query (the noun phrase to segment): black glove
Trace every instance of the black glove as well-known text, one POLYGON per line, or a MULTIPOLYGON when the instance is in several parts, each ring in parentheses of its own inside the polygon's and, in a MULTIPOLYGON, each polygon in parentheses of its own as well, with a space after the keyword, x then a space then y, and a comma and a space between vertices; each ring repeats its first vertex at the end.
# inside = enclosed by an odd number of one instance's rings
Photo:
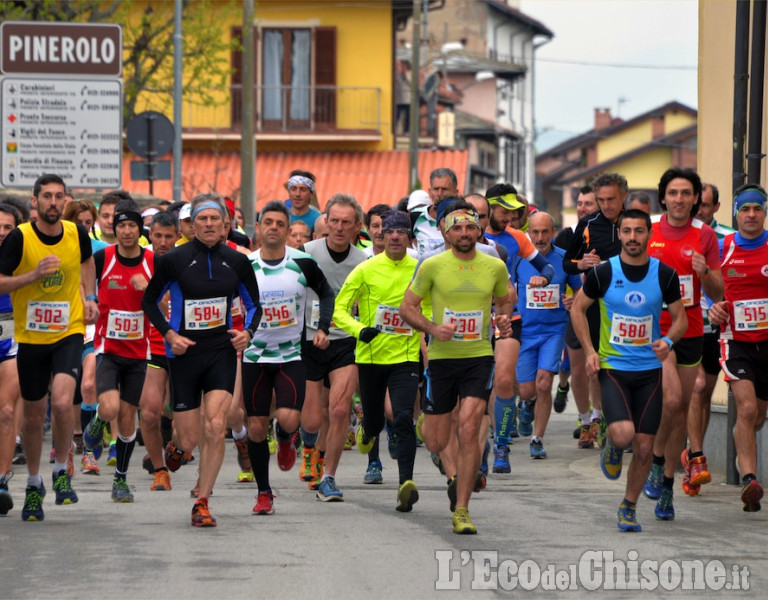
POLYGON ((377 329, 372 327, 367 327, 362 329, 359 335, 359 340, 365 343, 369 343, 381 332, 377 329))

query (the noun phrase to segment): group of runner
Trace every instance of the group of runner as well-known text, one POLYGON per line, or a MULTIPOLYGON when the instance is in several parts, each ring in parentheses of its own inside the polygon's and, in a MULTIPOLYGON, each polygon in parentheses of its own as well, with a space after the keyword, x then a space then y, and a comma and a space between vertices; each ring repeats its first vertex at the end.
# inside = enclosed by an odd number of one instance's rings
POLYGON ((768 327, 768 250, 763 226, 767 197, 758 185, 738 190, 733 203, 739 231, 726 234, 713 220, 718 194, 691 170, 671 169, 661 176, 658 198, 664 213, 652 219, 643 209, 625 208, 628 181, 616 173, 599 175, 578 197, 579 225, 557 237, 553 217, 535 209, 510 184, 496 184, 483 194, 459 195, 456 174, 446 168, 432 171, 428 192, 414 192, 399 209, 378 204, 366 215, 352 195, 334 194, 322 214, 311 208, 316 178, 306 171, 292 171, 287 186, 290 202, 270 201, 258 213, 255 250, 230 239, 234 207, 214 194, 200 195, 184 206, 144 213, 127 193, 118 197, 99 237, 114 243, 93 252, 87 229, 62 217, 67 203, 65 181, 47 174, 37 181, 30 204, 39 213, 37 223, 26 223, 11 204, 0 203, 0 344, 3 385, 0 407, 0 515, 14 507, 8 485, 15 443, 14 410, 23 397, 21 437, 28 470, 22 520, 44 520, 45 486, 39 470, 48 397, 53 427, 53 487, 58 505, 78 502, 71 482, 75 388, 95 387, 97 410, 82 413, 83 472, 97 473, 104 429, 110 422, 114 444, 113 501, 135 501, 126 477, 137 436, 137 412, 154 491, 171 490, 171 475, 199 449, 199 479, 193 491, 192 526, 216 526, 208 503, 224 457, 226 430, 234 437, 242 481, 255 481, 259 490, 252 514, 272 515, 275 499, 269 476, 271 435, 276 439, 278 466, 287 472, 299 460, 299 477, 324 502, 344 501, 335 475, 348 435, 353 396, 359 392, 363 413, 355 444, 369 459, 365 483, 382 483, 378 439, 386 427, 400 475, 395 510, 410 513, 420 496, 413 472, 418 439, 422 439, 445 475, 454 533, 476 533, 468 509, 471 493, 485 488, 487 472, 510 473, 509 444, 513 437, 530 436, 530 458, 547 459, 544 443, 556 374, 561 373, 553 408, 563 412, 569 388, 561 360, 565 348, 580 422, 577 448, 603 445, 600 464, 607 478, 619 478, 624 450, 634 452, 617 526, 624 531, 640 531, 635 512, 640 492, 656 500, 656 518, 673 519, 673 473, 682 461, 684 493, 694 496, 711 478, 702 449, 713 382, 720 362, 738 403, 736 436, 745 512, 759 510, 763 491, 757 479, 755 433, 765 419, 766 371, 760 369, 768 327), (163 412, 173 423, 163 442, 163 412), (95 368, 85 368, 89 350, 95 350, 95 368), (372 242, 361 243, 364 227, 372 242))

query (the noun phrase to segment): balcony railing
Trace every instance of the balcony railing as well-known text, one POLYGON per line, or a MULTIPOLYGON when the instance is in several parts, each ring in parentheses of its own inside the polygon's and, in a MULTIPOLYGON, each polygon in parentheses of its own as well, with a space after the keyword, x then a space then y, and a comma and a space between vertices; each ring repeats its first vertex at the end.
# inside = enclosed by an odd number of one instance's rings
MULTIPOLYGON (((372 87, 326 86, 260 86, 254 86, 254 124, 257 132, 272 133, 326 133, 352 131, 380 133, 382 124, 381 111, 381 89, 372 87)), ((227 132, 240 132, 242 117, 241 104, 242 86, 234 85, 221 92, 221 101, 211 107, 185 102, 183 106, 182 125, 185 132, 198 132, 215 130, 227 132)))

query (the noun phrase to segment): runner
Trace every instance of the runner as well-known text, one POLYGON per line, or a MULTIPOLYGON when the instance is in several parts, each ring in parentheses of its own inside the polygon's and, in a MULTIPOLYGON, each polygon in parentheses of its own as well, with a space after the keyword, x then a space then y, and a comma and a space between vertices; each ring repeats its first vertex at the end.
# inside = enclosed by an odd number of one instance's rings
POLYGON ((43 424, 50 385, 54 448, 53 484, 57 505, 77 503, 78 497, 71 484, 71 475, 66 468, 73 437, 73 398, 83 351, 84 323, 94 323, 98 315, 96 296, 88 293, 84 303, 80 290, 95 290, 94 267, 89 238, 84 228, 71 222, 61 220, 66 190, 64 182, 57 174, 45 174, 35 182, 31 205, 39 212, 37 224, 25 223, 8 234, 0 249, 0 293, 10 293, 14 311, 14 334, 18 344, 17 365, 21 394, 25 401, 22 434, 27 461, 28 477, 24 506, 21 517, 25 521, 40 521, 44 519, 43 502, 45 488, 39 472, 43 438, 43 424))
POLYGON ((203 194, 193 198, 190 209, 195 239, 159 258, 155 267, 155 272, 146 289, 142 306, 149 319, 165 338, 173 400, 174 424, 174 438, 166 449, 166 467, 175 472, 198 444, 201 427, 206 440, 200 452, 199 496, 192 509, 192 526, 216 527, 216 520, 209 511, 208 500, 224 456, 225 415, 232 398, 236 369, 236 352, 245 349, 258 326, 261 310, 254 302, 259 296, 255 275, 245 255, 229 248, 221 242, 224 231, 225 206, 216 194, 203 194), (231 329, 231 305, 234 292, 239 293, 247 311, 244 331, 231 329), (171 291, 170 318, 168 322, 158 305, 167 290, 171 291))
POLYGON ((496 324, 504 338, 511 335, 508 275, 504 263, 476 251, 476 241, 481 233, 476 212, 470 208, 451 211, 445 218, 445 232, 452 249, 424 261, 404 298, 400 312, 404 320, 414 328, 431 336, 429 348, 429 378, 431 390, 424 407, 425 416, 422 431, 427 447, 433 452, 440 452, 447 444, 451 435, 451 413, 459 400, 457 498, 453 520, 453 532, 461 534, 473 534, 477 532, 468 512, 468 504, 481 458, 478 442, 479 430, 492 388, 493 352, 489 337, 492 301, 496 306, 496 324), (431 298, 433 321, 429 321, 421 312, 420 302, 428 293, 431 298))
POLYGON ((589 374, 599 376, 602 392, 604 414, 608 424, 605 446, 601 455, 601 469, 608 479, 616 480, 621 475, 623 452, 628 445, 632 445, 633 459, 628 470, 625 496, 618 510, 618 528, 623 531, 641 531, 636 516, 636 503, 650 468, 653 438, 659 425, 663 401, 661 363, 687 328, 687 320, 681 297, 679 280, 673 269, 653 258, 649 258, 647 249, 651 230, 651 220, 647 214, 638 210, 626 210, 619 218, 617 225, 622 249, 620 255, 600 264, 588 273, 581 293, 575 298, 571 317, 575 331, 587 356, 586 368, 589 374), (596 303, 599 307, 601 322, 598 350, 593 346, 586 313, 589 306, 596 303), (662 303, 667 304, 671 322, 666 336, 662 336, 660 326, 662 303))

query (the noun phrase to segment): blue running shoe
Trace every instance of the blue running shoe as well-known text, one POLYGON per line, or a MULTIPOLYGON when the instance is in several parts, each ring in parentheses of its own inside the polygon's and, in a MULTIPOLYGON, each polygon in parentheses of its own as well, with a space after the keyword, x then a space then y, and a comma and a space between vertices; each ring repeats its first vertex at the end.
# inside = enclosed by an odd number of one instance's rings
POLYGON ((675 513, 673 505, 673 490, 670 488, 662 487, 661 491, 655 510, 655 515, 658 520, 674 520, 675 516, 675 513))
POLYGON ((484 475, 488 475, 488 459, 490 452, 490 442, 486 439, 481 461, 480 470, 484 475))
POLYGON ((531 441, 530 446, 530 455, 532 459, 547 459, 547 454, 543 446, 543 442, 540 440, 536 441, 531 441))
POLYGON ((511 468, 508 457, 509 453, 509 448, 505 445, 497 445, 494 449, 494 461, 492 469, 492 473, 511 473, 511 468))
POLYGON ((103 452, 102 440, 105 423, 97 418, 97 413, 94 412, 94 415, 83 431, 83 440, 85 448, 93 453, 95 459, 98 460, 103 452))
POLYGON ((343 494, 336 485, 334 477, 327 476, 321 481, 316 494, 317 499, 324 502, 339 502, 343 501, 343 494))
POLYGON ((117 466, 116 444, 109 444, 108 457, 106 464, 109 466, 117 466))
POLYGON ((0 478, 0 515, 6 515, 13 507, 13 501, 8 489, 8 482, 10 478, 3 474, 0 478))
POLYGON ((60 505, 73 504, 78 502, 78 497, 75 491, 73 490, 70 477, 65 469, 57 474, 55 473, 52 475, 53 479, 53 488, 56 494, 55 504, 60 505))
POLYGON ((622 468, 623 450, 615 448, 608 438, 606 437, 605 445, 601 453, 601 459, 600 463, 601 469, 606 478, 611 480, 615 480, 619 478, 621 474, 622 468))
POLYGON ((21 515, 23 521, 44 521, 44 512, 42 506, 46 491, 43 482, 39 488, 32 486, 27 486, 24 504, 21 515))
POLYGON ((111 496, 112 500, 117 503, 130 503, 134 502, 134 496, 129 487, 125 478, 116 476, 113 481, 111 496))
POLYGON ((620 530, 626 532, 638 532, 642 530, 636 519, 636 511, 634 505, 629 505, 625 500, 620 506, 618 510, 618 520, 617 525, 620 530))
POLYGON ((521 401, 520 405, 518 421, 518 431, 521 436, 528 436, 532 435, 533 431, 532 425, 534 420, 534 402, 526 401, 521 401))
MULTIPOLYGON (((388 451, 390 456, 392 460, 397 460, 396 445, 396 437, 391 423, 387 420, 385 427, 387 433, 388 447, 388 451)), ((417 439, 418 442, 418 436, 417 439)))
POLYGON ((663 465, 653 464, 651 471, 643 488, 643 493, 648 499, 656 500, 660 498, 663 481, 664 471, 663 465))
POLYGON ((364 477, 364 484, 382 484, 383 480, 382 473, 382 466, 380 460, 376 460, 368 464, 366 473, 364 477))

